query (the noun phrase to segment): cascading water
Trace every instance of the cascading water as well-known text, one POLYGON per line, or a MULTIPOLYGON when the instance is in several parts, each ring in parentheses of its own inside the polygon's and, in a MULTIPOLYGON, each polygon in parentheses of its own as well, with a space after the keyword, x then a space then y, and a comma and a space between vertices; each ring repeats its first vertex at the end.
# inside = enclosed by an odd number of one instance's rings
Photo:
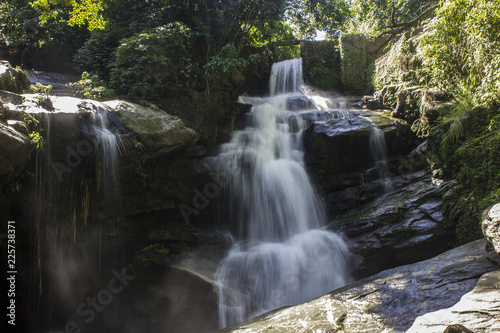
MULTIPOLYGON (((32 331, 41 331, 54 325, 63 324, 74 315, 75 303, 86 298, 92 288, 107 283, 110 270, 123 265, 122 250, 116 240, 116 222, 120 218, 119 151, 121 147, 119 127, 113 120, 114 114, 101 103, 70 98, 61 106, 58 98, 52 97, 57 111, 44 113, 39 116, 44 130, 45 145, 36 154, 35 180, 32 195, 33 208, 32 215, 36 235, 33 239, 33 277, 37 284, 32 289, 34 310, 31 314, 32 331)), ((105 322, 102 316, 98 321, 105 322)))
POLYGON ((349 251, 340 235, 320 229, 325 223, 324 209, 304 168, 301 132, 307 123, 290 110, 291 101, 304 96, 299 89, 302 82, 302 69, 301 58, 273 64, 270 82, 270 98, 248 98, 253 105, 250 115, 251 125, 242 131, 235 132, 231 141, 221 147, 221 151, 216 159, 218 170, 231 175, 230 188, 230 218, 236 225, 238 240, 220 266, 216 274, 216 284, 218 288, 220 325, 223 327, 281 306, 295 304, 307 301, 345 284, 349 281, 348 267, 349 251))
POLYGON ((368 120, 372 125, 370 129, 370 154, 373 161, 374 168, 378 170, 378 178, 381 179, 384 185, 384 189, 387 193, 392 187, 391 180, 389 176, 389 172, 387 156, 387 148, 383 131, 379 128, 369 119, 368 120))
POLYGON ((100 195, 105 205, 108 214, 108 218, 116 218, 120 212, 121 208, 119 196, 120 196, 119 171, 119 138, 111 129, 110 113, 99 107, 97 107, 91 114, 91 126, 96 138, 95 149, 96 147, 96 164, 97 182, 98 186, 97 191, 100 195))

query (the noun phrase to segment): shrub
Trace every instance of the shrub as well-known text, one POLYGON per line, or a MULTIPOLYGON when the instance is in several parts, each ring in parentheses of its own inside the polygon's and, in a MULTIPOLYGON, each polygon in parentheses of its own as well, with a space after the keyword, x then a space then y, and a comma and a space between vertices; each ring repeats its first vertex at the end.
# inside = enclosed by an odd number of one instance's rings
POLYGON ((76 92, 82 94, 85 98, 96 99, 108 98, 114 96, 114 90, 107 87, 105 82, 99 78, 98 74, 91 74, 87 72, 83 72, 79 81, 71 84, 76 90, 76 92))
POLYGON ((136 34, 124 41, 115 51, 110 76, 111 86, 119 93, 126 94, 133 99, 156 99, 174 96, 189 87, 196 77, 189 51, 190 47, 189 42, 190 30, 185 26, 179 23, 173 23, 157 28, 153 31, 136 34))

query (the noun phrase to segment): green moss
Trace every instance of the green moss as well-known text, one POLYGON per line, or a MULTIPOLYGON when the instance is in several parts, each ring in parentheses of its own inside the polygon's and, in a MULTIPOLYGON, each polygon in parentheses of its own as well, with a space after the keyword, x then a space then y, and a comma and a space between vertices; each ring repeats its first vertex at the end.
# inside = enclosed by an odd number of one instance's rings
POLYGON ((366 71, 366 86, 365 90, 369 93, 373 93, 375 90, 375 86, 374 82, 375 78, 376 66, 375 62, 373 62, 367 66, 366 71))
POLYGON ((342 70, 342 81, 345 91, 348 92, 361 94, 366 91, 366 59, 365 36, 361 34, 343 34, 340 39, 341 58, 342 64, 341 68, 342 70))
POLYGON ((142 249, 135 253, 133 259, 138 262, 155 260, 161 257, 168 255, 170 251, 160 244, 154 244, 142 249))

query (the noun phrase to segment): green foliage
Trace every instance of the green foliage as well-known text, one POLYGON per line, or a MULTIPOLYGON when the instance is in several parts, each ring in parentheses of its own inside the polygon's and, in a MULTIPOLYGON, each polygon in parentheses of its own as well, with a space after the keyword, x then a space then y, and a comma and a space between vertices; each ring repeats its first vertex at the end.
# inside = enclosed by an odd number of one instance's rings
POLYGON ((30 131, 29 136, 31 138, 31 142, 32 146, 36 149, 39 149, 43 147, 44 142, 43 137, 42 138, 40 131, 43 130, 39 128, 39 120, 35 118, 32 114, 25 113, 26 114, 23 115, 24 121, 27 125, 30 131))
POLYGON ((353 14, 353 19, 347 25, 347 32, 354 33, 362 33, 368 35, 378 35, 381 29, 397 24, 411 21, 426 10, 436 4, 438 0, 352 0, 350 9, 353 14))
POLYGON ((103 0, 98 0, 36 0, 30 3, 34 9, 42 11, 39 18, 41 23, 45 24, 53 19, 60 19, 61 13, 68 9, 70 17, 67 22, 68 25, 73 26, 82 26, 86 25, 90 31, 97 29, 104 30, 105 21, 102 15, 103 7, 103 0))
POLYGON ((111 86, 119 93, 127 94, 134 99, 146 99, 163 98, 174 95, 190 87, 197 78, 196 72, 189 53, 190 46, 189 41, 190 31, 185 25, 178 23, 172 23, 158 28, 153 31, 136 34, 126 40, 116 49, 110 74, 111 86))
POLYGON ((373 79, 373 83, 376 89, 380 90, 389 85, 398 85, 408 87, 424 84, 426 76, 422 72, 422 67, 421 62, 417 55, 417 42, 409 31, 400 37, 392 46, 390 50, 376 60, 376 71, 373 79))
POLYGON ((496 130, 492 132, 485 131, 490 113, 483 109, 471 111, 470 128, 469 135, 464 136, 461 140, 455 143, 453 150, 441 150, 445 174, 455 177, 460 185, 452 196, 447 199, 445 207, 445 215, 449 223, 455 226, 457 241, 462 244, 482 237, 480 226, 482 212, 489 206, 500 201, 500 131, 496 130))
POLYGON ((51 90, 52 90, 52 85, 44 85, 38 82, 34 85, 30 85, 30 89, 33 93, 38 94, 42 94, 46 96, 48 96, 49 95, 51 90))
MULTIPOLYGON (((243 80, 242 70, 249 64, 248 60, 237 56, 236 47, 232 44, 227 44, 222 48, 218 54, 214 55, 208 63, 204 66, 205 72, 205 78, 207 82, 207 88, 208 90, 215 85, 219 85, 222 83, 230 83, 230 80, 239 81, 243 80)), ((252 55, 250 59, 255 59, 252 55)))
POLYGON ((303 59, 303 68, 305 76, 313 86, 323 89, 336 90, 341 90, 342 86, 341 77, 341 59, 338 39, 334 41, 315 41, 303 42, 301 45, 301 55, 303 59))
POLYGON ((459 101, 464 90, 471 92, 476 103, 488 106, 500 101, 497 84, 500 80, 500 7, 498 1, 494 0, 475 1, 469 0, 448 0, 443 2, 436 12, 436 17, 426 25, 426 32, 420 37, 419 50, 423 68, 429 79, 429 84, 450 92, 459 101))
POLYGON ((349 1, 343 0, 294 0, 289 2, 288 16, 291 22, 297 27, 299 37, 311 39, 316 35, 316 30, 320 30, 326 32, 329 37, 338 36, 340 30, 351 17, 351 11, 349 5, 349 1))
MULTIPOLYGON (((44 85, 40 83, 37 82, 35 85, 31 85, 30 88, 31 91, 36 94, 35 98, 37 101, 38 106, 50 111, 53 111, 54 109, 52 102, 49 96, 52 86, 50 85, 44 85)), ((35 137, 36 139, 36 134, 35 137)))
POLYGON ((79 81, 71 84, 75 89, 77 93, 82 94, 86 98, 94 99, 98 99, 109 98, 114 96, 114 90, 107 87, 105 81, 101 80, 97 74, 91 74, 87 72, 83 72, 79 81))
POLYGON ((464 136, 468 130, 467 122, 476 106, 481 104, 476 99, 474 93, 470 91, 468 86, 464 84, 459 84, 454 93, 454 103, 451 107, 442 109, 442 114, 439 120, 441 128, 445 130, 443 135, 442 142, 445 149, 451 149, 454 143, 464 136))
POLYGON ((109 79, 110 64, 115 50, 119 45, 116 35, 112 31, 104 30, 96 30, 91 33, 90 39, 89 37, 84 44, 76 53, 73 58, 73 67, 79 72, 83 72, 85 71, 94 73, 103 78, 109 79))
POLYGON ((28 1, 21 1, 7 1, 0 3, 0 22, 2 22, 2 32, 0 36, 5 46, 21 46, 40 47, 50 41, 52 36, 58 33, 62 30, 64 25, 52 20, 48 20, 44 26, 40 26, 39 19, 40 12, 36 10, 30 5, 28 1))

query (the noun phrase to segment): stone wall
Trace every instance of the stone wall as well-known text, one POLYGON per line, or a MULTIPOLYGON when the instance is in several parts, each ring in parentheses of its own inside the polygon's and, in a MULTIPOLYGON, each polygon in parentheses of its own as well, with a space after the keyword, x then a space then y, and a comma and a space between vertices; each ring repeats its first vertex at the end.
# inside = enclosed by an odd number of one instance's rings
POLYGON ((340 43, 342 66, 342 80, 345 92, 362 94, 365 90, 366 86, 366 59, 365 36, 361 34, 343 34, 340 39, 340 43))

